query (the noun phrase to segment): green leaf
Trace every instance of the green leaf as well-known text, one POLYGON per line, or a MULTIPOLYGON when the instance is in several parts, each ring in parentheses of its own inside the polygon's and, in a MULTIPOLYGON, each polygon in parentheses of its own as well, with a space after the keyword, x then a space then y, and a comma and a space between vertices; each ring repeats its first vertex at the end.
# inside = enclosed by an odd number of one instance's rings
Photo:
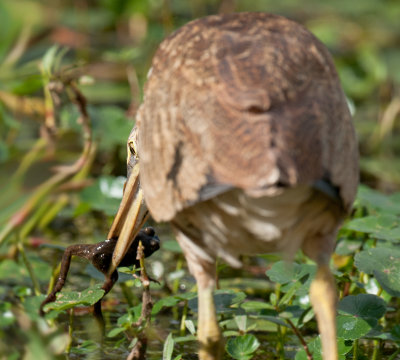
POLYGON ((185 320, 185 325, 186 327, 192 335, 195 335, 196 331, 195 326, 192 320, 185 320))
MULTIPOLYGON (((232 308, 232 306, 238 304, 244 300, 247 296, 242 292, 235 292, 231 290, 216 290, 214 293, 214 301, 217 314, 237 312, 237 309, 232 308)), ((198 313, 198 297, 188 300, 188 305, 191 310, 198 313)))
POLYGON ((338 243, 335 250, 335 254, 340 255, 346 256, 347 255, 352 255, 358 251, 361 247, 363 244, 363 239, 359 239, 343 238, 338 243))
POLYGON ((262 278, 246 277, 244 274, 240 277, 228 278, 224 278, 220 279, 219 284, 222 289, 226 288, 238 291, 242 291, 246 293, 253 294, 257 293, 258 294, 262 293, 264 294, 275 290, 275 285, 270 282, 267 278, 262 278))
POLYGON ((239 330, 239 331, 244 332, 246 332, 247 326, 247 315, 237 315, 233 317, 236 323, 239 330))
MULTIPOLYGON (((127 118, 123 109, 115 106, 104 106, 100 107, 92 108, 91 114, 93 121, 93 129, 95 137, 100 138, 99 147, 101 151, 111 151, 113 147, 121 145, 125 148, 128 135, 133 127, 133 122, 127 118)), ((96 88, 99 84, 95 84, 96 88)))
POLYGON ((357 202, 366 207, 372 209, 378 210, 380 214, 384 213, 396 215, 400 215, 400 203, 397 198, 399 196, 399 192, 391 195, 386 195, 380 192, 363 185, 361 185, 358 190, 357 198, 357 202))
POLYGON ((293 284, 279 301, 278 303, 278 307, 282 307, 283 305, 287 305, 289 304, 291 300, 295 295, 302 285, 303 284, 299 281, 293 284))
POLYGON ((123 315, 119 317, 117 323, 119 327, 130 328, 131 324, 137 322, 140 317, 142 308, 142 304, 140 302, 139 304, 133 307, 129 308, 127 312, 123 315))
POLYGON ((185 335, 187 336, 176 337, 175 336, 174 341, 177 345, 177 343, 192 342, 197 342, 197 337, 193 335, 185 335))
POLYGON ((375 295, 369 294, 359 294, 354 296, 352 295, 346 297, 341 300, 338 305, 338 309, 339 313, 348 314, 354 315, 360 317, 367 319, 372 319, 377 320, 381 318, 386 312, 386 304, 384 300, 379 297, 375 295))
POLYGON ((372 237, 385 240, 394 241, 400 241, 400 218, 397 216, 388 214, 386 215, 369 216, 355 219, 347 223, 345 227, 348 229, 357 231, 368 234, 372 237))
MULTIPOLYGON (((0 262, 0 280, 5 281, 3 282, 17 283, 21 285, 26 282, 30 287, 31 283, 30 277, 25 265, 19 264, 13 260, 6 259, 0 262)), ((28 259, 32 265, 34 273, 38 280, 47 282, 51 275, 51 267, 45 262, 36 255, 29 255, 28 259)))
POLYGON ((62 292, 58 294, 56 301, 48 304, 43 308, 47 311, 50 310, 55 310, 60 311, 64 310, 80 305, 86 305, 90 306, 93 305, 102 298, 104 294, 104 290, 102 289, 100 283, 95 286, 87 289, 81 292, 75 292, 71 291, 67 292, 62 292))
POLYGON ((293 285, 298 286, 298 289, 295 290, 296 294, 300 296, 308 294, 310 284, 314 277, 316 272, 316 265, 306 264, 289 263, 285 261, 279 261, 272 266, 266 273, 272 281, 284 285, 280 288, 282 292, 288 292, 293 285), (299 286, 298 285, 299 281, 302 286, 299 286))
POLYGON ((12 304, 8 302, 2 302, 4 303, 0 303, 0 328, 4 328, 13 324, 16 320, 16 318, 14 314, 11 310, 12 308, 12 304))
POLYGON ((377 296, 369 294, 360 294, 355 296, 351 295, 346 297, 339 302, 338 307, 339 315, 337 317, 337 331, 338 337, 354 340, 366 335, 368 332, 378 324, 378 320, 386 313, 386 304, 384 300, 377 296))
POLYGON ((163 355, 162 359, 165 360, 171 360, 174 347, 174 340, 172 336, 172 333, 170 333, 167 338, 164 344, 163 351, 163 355))
POLYGON ((127 329, 120 327, 116 327, 118 328, 114 328, 108 332, 107 337, 114 337, 116 336, 122 332, 123 332, 127 329))
POLYGON ((175 297, 176 298, 180 300, 189 300, 193 299, 197 297, 197 293, 195 292, 188 292, 186 293, 181 293, 174 295, 175 297))
MULTIPOLYGON (((290 327, 285 321, 280 318, 278 312, 275 316, 267 315, 257 315, 255 318, 257 322, 260 320, 262 320, 264 322, 269 322, 280 326, 289 328, 290 327)), ((261 330, 263 329, 258 326, 257 325, 257 330, 261 330)), ((263 324, 263 327, 266 328, 268 327, 268 323, 267 325, 263 324)), ((272 330, 268 330, 266 331, 270 331, 272 330)))
POLYGON ((81 193, 81 201, 89 205, 91 209, 102 211, 107 215, 111 216, 115 215, 118 209, 120 201, 122 197, 123 187, 126 178, 120 177, 102 176, 92 185, 84 189, 81 193))
POLYGON ((265 309, 273 309, 273 306, 270 304, 266 302, 256 301, 246 301, 239 306, 248 312, 253 311, 259 311, 265 309))
POLYGON ((155 303, 152 309, 152 315, 156 315, 159 312, 165 307, 172 307, 176 305, 180 300, 174 296, 168 296, 170 297, 166 297, 162 298, 155 303))
POLYGON ((346 315, 338 315, 336 319, 337 327, 337 332, 338 336, 345 339, 349 339, 354 340, 366 335, 374 326, 370 324, 364 319, 346 315))
MULTIPOLYGON (((338 338, 337 341, 339 360, 345 360, 347 354, 351 351, 352 347, 352 341, 346 340, 342 338, 338 338)), ((313 356, 313 360, 322 360, 322 350, 320 337, 317 338, 309 342, 307 345, 310 352, 313 356)), ((295 355, 295 360, 308 360, 305 350, 301 350, 295 355)))
POLYGON ((373 274, 384 290, 393 296, 400 297, 400 250, 395 248, 386 248, 380 247, 378 248, 366 249, 355 255, 355 265, 359 270, 368 274, 373 274))
POLYGON ((400 325, 395 325, 391 331, 391 335, 392 335, 394 340, 398 342, 400 342, 400 325))
POLYGON ((24 300, 23 305, 25 311, 27 315, 29 315, 30 319, 34 321, 39 321, 40 317, 38 310, 40 306, 40 305, 45 298, 45 296, 44 295, 41 295, 37 296, 32 296, 28 297, 24 300))
POLYGON ((176 240, 168 240, 163 242, 163 249, 166 249, 164 250, 172 252, 177 253, 182 253, 182 249, 181 248, 176 240))
POLYGON ((251 334, 247 334, 229 339, 226 345, 226 350, 229 354, 233 358, 237 360, 247 360, 252 358, 255 351, 259 348, 260 344, 256 337, 251 334))
POLYGON ((92 340, 86 340, 84 341, 76 347, 72 347, 71 349, 71 353, 86 355, 91 354, 96 350, 99 348, 99 344, 96 341, 92 340))
POLYGON ((47 50, 42 59, 42 67, 47 76, 51 76, 53 68, 55 63, 56 55, 59 49, 59 45, 53 45, 52 47, 47 50))

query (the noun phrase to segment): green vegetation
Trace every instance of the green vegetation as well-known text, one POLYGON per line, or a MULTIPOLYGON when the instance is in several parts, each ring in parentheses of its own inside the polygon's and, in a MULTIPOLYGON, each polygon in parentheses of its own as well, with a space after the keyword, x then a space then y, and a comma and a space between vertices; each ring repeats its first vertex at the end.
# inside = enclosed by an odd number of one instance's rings
MULTIPOLYGON (((396 0, 331 1, 209 0, 86 0, 68 1, 2 0, 0 4, 0 318, 0 359, 125 358, 146 328, 149 359, 192 359, 196 351, 197 301, 194 282, 188 273, 183 256, 167 225, 154 225, 162 242, 161 249, 146 261, 148 272, 159 279, 160 284, 150 284, 153 302, 150 327, 140 320, 143 288, 140 281, 132 277, 132 269, 122 269, 120 280, 103 304, 107 336, 102 340, 97 326, 86 306, 94 304, 103 293, 99 288, 103 278, 93 267, 79 261, 74 262, 60 302, 50 305, 45 319, 39 317, 38 310, 49 282, 56 272, 63 248, 74 243, 93 243, 104 240, 120 201, 125 172, 126 140, 132 125, 152 56, 159 42, 176 28, 195 18, 216 12, 253 10, 279 13, 303 23, 327 45, 333 55, 354 116, 355 125, 360 139, 362 180, 352 217, 346 221, 338 236, 337 248, 332 263, 339 290, 337 323, 340 359, 395 359, 400 357, 399 297, 400 293, 400 51, 400 3, 396 0)), ((285 264, 275 254, 243 259, 245 268, 236 271, 220 264, 218 270, 220 289, 214 294, 219 320, 226 339, 226 359, 307 359, 311 354, 314 360, 321 359, 319 338, 307 294, 316 267, 299 253, 293 265, 285 264)))

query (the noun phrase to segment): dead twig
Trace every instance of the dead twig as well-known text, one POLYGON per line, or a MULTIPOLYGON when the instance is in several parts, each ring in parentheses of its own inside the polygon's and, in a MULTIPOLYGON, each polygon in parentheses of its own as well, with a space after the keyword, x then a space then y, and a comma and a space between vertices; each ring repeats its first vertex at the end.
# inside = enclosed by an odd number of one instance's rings
POLYGON ((140 331, 137 336, 137 341, 131 352, 126 360, 144 360, 146 357, 147 343, 148 341, 146 333, 146 330, 150 324, 151 318, 151 314, 153 306, 153 303, 150 292, 150 280, 148 276, 145 268, 144 259, 144 247, 140 241, 138 246, 137 253, 137 258, 140 262, 140 267, 141 269, 139 278, 142 283, 143 287, 142 304, 142 309, 140 318, 131 326, 140 329, 140 331))

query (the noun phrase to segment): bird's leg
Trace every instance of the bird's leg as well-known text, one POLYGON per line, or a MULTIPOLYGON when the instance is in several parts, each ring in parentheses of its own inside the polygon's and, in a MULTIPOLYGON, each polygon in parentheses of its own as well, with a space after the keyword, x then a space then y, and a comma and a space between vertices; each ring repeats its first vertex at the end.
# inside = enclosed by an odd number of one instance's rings
POLYGON ((215 275, 216 271, 215 267, 215 263, 212 264, 208 263, 206 265, 202 264, 201 270, 193 272, 197 282, 198 290, 198 339, 200 347, 199 352, 199 360, 216 360, 222 358, 223 350, 223 341, 220 329, 217 320, 213 294, 215 286, 215 275))
POLYGON ((335 280, 327 264, 319 264, 317 272, 310 289, 310 299, 317 319, 319 331, 321 335, 321 339, 323 355, 324 360, 338 360, 336 333, 336 307, 337 297, 335 280))

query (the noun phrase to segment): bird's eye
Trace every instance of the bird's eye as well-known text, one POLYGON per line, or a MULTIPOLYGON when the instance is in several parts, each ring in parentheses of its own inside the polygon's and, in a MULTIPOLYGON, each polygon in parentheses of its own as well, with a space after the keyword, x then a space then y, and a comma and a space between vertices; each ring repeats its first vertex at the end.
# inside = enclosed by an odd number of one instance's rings
POLYGON ((136 157, 137 155, 135 147, 133 142, 129 142, 128 145, 131 155, 136 157))

